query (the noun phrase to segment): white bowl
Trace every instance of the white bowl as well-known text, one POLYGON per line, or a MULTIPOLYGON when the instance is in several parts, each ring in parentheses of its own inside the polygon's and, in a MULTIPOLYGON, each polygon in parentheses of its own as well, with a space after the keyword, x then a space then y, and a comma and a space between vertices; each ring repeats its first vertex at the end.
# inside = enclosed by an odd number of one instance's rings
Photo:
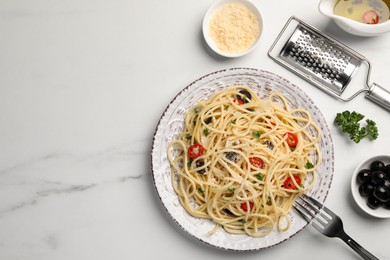
POLYGON ((351 189, 353 197, 358 206, 365 212, 370 215, 379 218, 390 218, 390 210, 385 209, 382 207, 380 207, 376 209, 372 209, 367 206, 367 199, 361 196, 359 192, 359 186, 356 180, 358 172, 363 169, 369 169, 371 163, 376 160, 379 160, 385 163, 385 165, 390 164, 390 155, 380 155, 369 158, 357 166, 353 174, 351 181, 351 189))
MULTIPOLYGON (((321 0, 318 7, 320 12, 324 15, 332 19, 340 28, 349 33, 360 36, 378 36, 390 31, 390 19, 385 22, 376 24, 366 24, 359 22, 334 14, 334 7, 338 0, 321 0)), ((390 0, 386 0, 387 2, 390 0)))
POLYGON ((209 47, 215 52, 222 56, 226 57, 230 57, 230 58, 243 56, 249 53, 257 46, 262 32, 263 20, 260 12, 254 3, 248 0, 219 0, 209 8, 204 17, 203 22, 202 29, 205 40, 209 47), (228 52, 220 50, 217 46, 216 42, 212 38, 209 33, 210 21, 213 15, 218 9, 224 5, 231 3, 238 3, 243 4, 252 10, 255 16, 256 15, 259 22, 259 32, 258 36, 252 46, 240 52, 228 52))

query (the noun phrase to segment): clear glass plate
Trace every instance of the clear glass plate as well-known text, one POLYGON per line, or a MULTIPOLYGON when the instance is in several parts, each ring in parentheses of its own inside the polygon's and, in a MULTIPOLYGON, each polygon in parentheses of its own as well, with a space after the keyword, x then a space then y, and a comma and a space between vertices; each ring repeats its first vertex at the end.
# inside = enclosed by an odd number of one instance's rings
POLYGON ((248 68, 232 68, 211 73, 196 80, 179 92, 165 110, 155 130, 152 149, 152 172, 154 184, 161 201, 169 214, 178 225, 191 235, 199 240, 216 247, 230 250, 241 251, 258 250, 276 245, 290 238, 302 230, 307 224, 293 209, 290 213, 292 223, 287 232, 281 232, 275 227, 271 233, 262 238, 255 238, 245 235, 233 235, 226 232, 221 228, 213 235, 207 234, 215 225, 211 220, 195 218, 188 214, 179 202, 177 195, 172 188, 170 163, 167 157, 167 147, 170 142, 175 139, 182 130, 184 125, 184 114, 195 105, 196 100, 206 100, 214 93, 232 85, 245 85, 251 87, 262 98, 266 97, 273 91, 280 91, 288 100, 290 107, 303 108, 311 112, 312 118, 317 124, 321 130, 321 138, 319 145, 322 156, 321 162, 317 172, 318 178, 316 184, 308 194, 321 202, 325 201, 331 185, 334 168, 334 154, 333 143, 328 126, 322 114, 311 99, 299 88, 280 76, 266 71, 248 68))

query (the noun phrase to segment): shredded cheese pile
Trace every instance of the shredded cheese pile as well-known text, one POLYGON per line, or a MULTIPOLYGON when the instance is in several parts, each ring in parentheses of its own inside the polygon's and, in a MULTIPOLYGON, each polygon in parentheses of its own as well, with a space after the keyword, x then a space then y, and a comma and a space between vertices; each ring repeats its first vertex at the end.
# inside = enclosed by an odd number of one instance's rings
POLYGON ((231 53, 239 53, 244 51, 251 47, 255 42, 260 32, 260 27, 259 20, 250 8, 243 4, 239 3, 230 3, 222 6, 212 15, 210 22, 209 33, 211 37, 215 42, 218 48, 223 51, 231 53))

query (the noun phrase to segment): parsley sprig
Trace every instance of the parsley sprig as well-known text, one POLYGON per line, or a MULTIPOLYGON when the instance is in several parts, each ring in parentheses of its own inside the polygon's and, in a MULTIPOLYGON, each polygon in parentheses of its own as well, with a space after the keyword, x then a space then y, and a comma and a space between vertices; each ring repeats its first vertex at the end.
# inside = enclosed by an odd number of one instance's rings
POLYGON ((350 139, 356 143, 359 143, 364 137, 369 137, 373 140, 378 139, 378 129, 375 122, 369 119, 366 119, 366 126, 361 127, 360 122, 365 116, 355 111, 351 112, 347 110, 341 113, 337 113, 335 120, 335 124, 341 127, 342 131, 347 134, 348 134, 350 139))

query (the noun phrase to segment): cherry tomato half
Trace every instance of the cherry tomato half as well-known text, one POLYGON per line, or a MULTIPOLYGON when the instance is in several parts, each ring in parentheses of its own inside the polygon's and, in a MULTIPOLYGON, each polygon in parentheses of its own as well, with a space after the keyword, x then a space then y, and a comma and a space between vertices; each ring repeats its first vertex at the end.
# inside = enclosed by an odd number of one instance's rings
POLYGON ((251 164, 252 165, 257 168, 262 168, 264 167, 264 163, 262 159, 258 157, 252 157, 248 159, 250 160, 249 161, 251 164))
POLYGON ((192 144, 188 149, 188 155, 191 159, 195 159, 204 154, 205 150, 205 148, 200 144, 192 144))
POLYGON ((286 139, 288 146, 292 147, 296 147, 296 146, 298 143, 298 137, 294 134, 290 132, 288 132, 284 135, 287 135, 287 139, 286 139))
MULTIPOLYGON (((283 187, 287 189, 295 190, 297 188, 291 177, 288 177, 284 182, 284 183, 283 187)), ((300 176, 298 175, 293 175, 294 178, 297 184, 300 185, 302 181, 301 180, 300 176)))
POLYGON ((254 206, 254 203, 250 201, 250 202, 247 203, 247 202, 240 203, 242 204, 240 205, 242 210, 246 212, 248 212, 248 203, 249 205, 249 209, 251 212, 254 206))
POLYGON ((234 98, 233 103, 240 105, 244 104, 244 101, 240 99, 235 99, 234 98))
POLYGON ((379 15, 373 10, 367 10, 362 16, 362 22, 368 24, 377 24, 379 21, 379 15))

